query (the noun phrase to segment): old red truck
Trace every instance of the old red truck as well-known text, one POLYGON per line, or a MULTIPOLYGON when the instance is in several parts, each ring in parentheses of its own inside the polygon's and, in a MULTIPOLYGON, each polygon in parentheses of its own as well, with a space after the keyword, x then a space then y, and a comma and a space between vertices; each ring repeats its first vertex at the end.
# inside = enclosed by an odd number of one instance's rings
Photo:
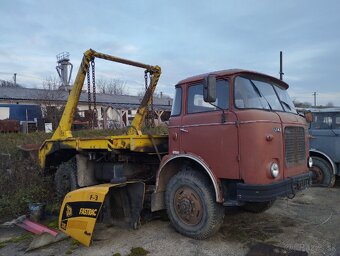
POLYGON ((287 93, 288 85, 282 81, 264 74, 243 70, 226 70, 197 76, 180 81, 176 86, 176 92, 169 127, 169 154, 163 158, 157 175, 156 193, 165 193, 165 204, 172 223, 181 233, 195 237, 205 237, 204 228, 214 232, 215 225, 219 226, 224 215, 223 206, 241 206, 249 211, 258 212, 268 209, 277 197, 291 197, 298 191, 311 185, 311 176, 308 170, 312 163, 308 155, 308 136, 305 118, 298 114, 287 93), (214 89, 210 91, 211 83, 214 89))
POLYGON ((175 229, 182 234, 197 239, 204 239, 214 234, 222 224, 225 214, 225 206, 240 206, 249 211, 260 212, 269 208, 277 197, 291 197, 312 184, 309 169, 312 163, 309 153, 307 125, 305 118, 297 113, 287 92, 288 86, 285 82, 267 75, 245 70, 226 70, 204 74, 182 80, 175 86, 176 90, 167 135, 154 136, 141 134, 140 130, 147 106, 160 75, 159 67, 124 60, 89 50, 85 54, 59 126, 52 138, 41 146, 39 155, 41 167, 48 173, 56 170, 55 177, 58 184, 65 184, 68 189, 76 189, 66 195, 60 212, 59 225, 60 229, 86 245, 90 244, 94 226, 100 212, 110 211, 113 217, 119 217, 130 223, 132 227, 137 228, 142 207, 149 207, 153 212, 165 209, 175 229), (89 64, 95 57, 102 58, 144 68, 151 73, 151 81, 148 89, 130 129, 127 135, 96 138, 73 138, 69 128, 89 64))

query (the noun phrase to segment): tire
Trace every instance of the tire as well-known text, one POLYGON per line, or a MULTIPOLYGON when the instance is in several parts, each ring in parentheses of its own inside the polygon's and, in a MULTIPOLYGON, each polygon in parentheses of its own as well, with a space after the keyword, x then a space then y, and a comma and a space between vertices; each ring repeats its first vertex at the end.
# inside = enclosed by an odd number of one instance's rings
POLYGON ((271 200, 273 201, 259 202, 247 202, 242 206, 241 207, 243 210, 254 213, 259 213, 263 212, 267 210, 274 204, 275 200, 271 200))
POLYGON ((329 163, 325 160, 321 158, 317 157, 313 157, 313 166, 309 169, 311 170, 313 174, 312 179, 312 184, 316 186, 329 187, 333 187, 335 183, 336 179, 336 178, 329 163))
POLYGON ((75 157, 68 161, 60 164, 55 174, 54 179, 54 184, 57 198, 58 202, 62 202, 63 199, 66 194, 71 191, 77 189, 78 185, 77 184, 77 178, 76 174, 77 170, 76 159, 75 157))
POLYGON ((223 222, 224 216, 224 209, 223 205, 216 202, 215 197, 215 192, 208 178, 202 174, 194 171, 182 171, 172 177, 167 186, 165 194, 165 200, 168 216, 173 227, 180 233, 186 236, 196 239, 205 239, 216 233, 219 229, 223 222))

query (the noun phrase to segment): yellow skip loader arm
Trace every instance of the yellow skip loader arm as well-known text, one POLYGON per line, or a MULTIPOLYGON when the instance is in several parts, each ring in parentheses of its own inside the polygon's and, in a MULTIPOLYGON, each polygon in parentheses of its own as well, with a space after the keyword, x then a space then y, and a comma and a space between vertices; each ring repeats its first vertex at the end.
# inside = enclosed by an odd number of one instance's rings
POLYGON ((72 123, 83 85, 90 63, 93 58, 98 58, 120 63, 137 67, 143 68, 152 74, 152 78, 149 86, 147 90, 136 114, 128 131, 128 135, 141 134, 141 127, 147 112, 147 108, 151 101, 151 98, 155 89, 161 73, 161 68, 158 66, 153 66, 112 56, 110 55, 97 52, 91 49, 90 49, 85 52, 80 66, 72 89, 67 102, 61 119, 59 125, 53 135, 51 140, 63 139, 72 137, 71 129, 72 123))
MULTIPOLYGON (((73 86, 69 96, 62 116, 58 126, 51 139, 45 141, 40 148, 39 153, 39 163, 42 170, 44 170, 46 166, 46 159, 48 155, 52 153, 53 148, 61 141, 64 145, 68 145, 72 148, 76 147, 73 145, 78 145, 86 143, 82 138, 80 142, 74 138, 73 138, 71 130, 72 124, 79 99, 86 75, 88 69, 91 61, 95 58, 105 59, 106 60, 146 69, 144 71, 149 73, 151 77, 151 81, 134 118, 127 132, 127 134, 123 140, 125 141, 130 139, 133 140, 137 136, 142 135, 141 128, 146 115, 148 106, 151 104, 151 100, 161 74, 161 68, 158 66, 154 66, 141 63, 97 52, 91 49, 85 51, 73 86)), ((102 147, 102 144, 107 145, 106 140, 97 140, 96 145, 102 149, 107 149, 102 147)), ((94 146, 91 143, 91 148, 94 146)), ((124 145, 128 145, 126 142, 124 145)))

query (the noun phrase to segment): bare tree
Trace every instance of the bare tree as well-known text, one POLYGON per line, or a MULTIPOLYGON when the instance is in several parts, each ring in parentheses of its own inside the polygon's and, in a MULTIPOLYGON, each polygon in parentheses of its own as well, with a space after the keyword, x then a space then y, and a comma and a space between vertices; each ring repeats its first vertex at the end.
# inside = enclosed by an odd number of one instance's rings
POLYGON ((42 85, 43 89, 37 91, 37 97, 41 103, 43 115, 47 122, 51 122, 54 129, 56 128, 63 112, 64 107, 64 103, 66 91, 62 90, 59 90, 61 84, 60 80, 55 77, 50 76, 44 80, 42 85))
POLYGON ((16 83, 15 85, 13 82, 4 80, 0 80, 0 87, 6 87, 19 88, 23 88, 23 86, 20 86, 22 85, 16 83))
POLYGON ((158 98, 167 99, 171 99, 171 97, 169 95, 165 94, 162 92, 157 92, 157 90, 154 94, 154 97, 158 98))
MULTIPOLYGON (((162 92, 156 92, 158 91, 154 92, 153 97, 155 98, 170 99, 172 98, 169 95, 165 94, 162 92)), ((137 96, 143 97, 145 93, 145 90, 139 90, 141 91, 137 92, 137 96)))
POLYGON ((43 89, 48 90, 58 90, 62 84, 61 83, 59 79, 54 76, 52 76, 45 78, 45 80, 43 82, 43 86, 42 84, 43 89))
POLYGON ((334 106, 333 102, 328 102, 326 106, 327 107, 334 107, 334 106))
POLYGON ((102 79, 98 79, 96 82, 96 86, 98 90, 97 92, 100 93, 114 95, 127 95, 128 93, 128 91, 126 87, 126 82, 119 79, 112 79, 108 80, 102 79))
POLYGON ((293 102, 295 106, 295 107, 304 108, 309 108, 313 105, 311 103, 307 102, 301 102, 297 100, 293 100, 293 102))

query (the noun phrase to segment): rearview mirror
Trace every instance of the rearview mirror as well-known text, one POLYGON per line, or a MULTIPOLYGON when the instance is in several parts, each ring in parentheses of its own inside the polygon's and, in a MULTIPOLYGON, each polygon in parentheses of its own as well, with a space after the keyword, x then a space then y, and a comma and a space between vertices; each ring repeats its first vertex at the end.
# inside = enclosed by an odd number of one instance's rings
POLYGON ((212 74, 210 74, 204 78, 203 85, 203 91, 204 101, 207 102, 211 103, 216 101, 216 76, 212 74))
POLYGON ((305 113, 305 118, 307 123, 309 123, 313 122, 313 118, 314 120, 312 112, 308 111, 306 112, 305 113))

